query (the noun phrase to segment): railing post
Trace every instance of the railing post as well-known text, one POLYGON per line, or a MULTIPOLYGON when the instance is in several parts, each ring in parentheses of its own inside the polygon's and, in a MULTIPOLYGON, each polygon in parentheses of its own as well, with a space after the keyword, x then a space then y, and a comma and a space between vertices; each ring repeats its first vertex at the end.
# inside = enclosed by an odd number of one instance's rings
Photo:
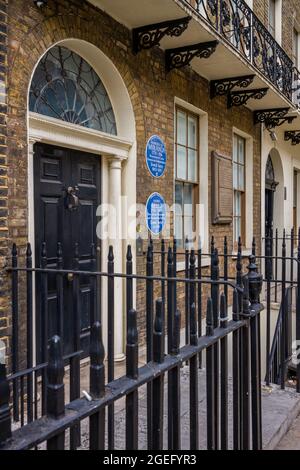
MULTIPOLYGON (((221 385, 221 410, 220 414, 221 428, 221 450, 227 450, 228 446, 228 336, 226 335, 220 340, 220 359, 221 363, 220 365, 221 373, 220 377, 221 385)), ((220 328, 226 328, 228 323, 227 299, 226 295, 222 292, 220 300, 220 328)))
MULTIPOLYGON (((80 284, 80 276, 75 272, 79 270, 79 245, 77 241, 74 247, 73 270, 73 283, 72 287, 73 303, 73 317, 74 321, 73 338, 73 344, 74 352, 79 352, 81 348, 81 341, 80 337, 81 331, 81 307, 80 284)), ((76 355, 70 359, 70 401, 80 398, 80 355, 76 355)), ((81 445, 80 436, 80 422, 70 429, 70 446, 72 451, 81 445)))
MULTIPOLYGON (((134 380, 138 378, 138 342, 137 317, 135 309, 132 309, 127 312, 127 334, 126 357, 126 376, 134 380)), ((138 390, 136 389, 126 396, 126 450, 138 450, 138 390)), ((151 404, 152 402, 152 396, 151 398, 151 404)))
MULTIPOLYGON (((300 229, 299 227, 298 235, 297 258, 297 276, 296 309, 296 341, 297 353, 300 347, 300 229)), ((297 356, 298 362, 297 360, 296 372, 297 382, 296 384, 297 392, 300 393, 300 365, 299 356, 297 356)))
MULTIPOLYGON (((242 416, 242 440, 241 444, 242 450, 249 450, 250 442, 250 403, 249 399, 250 373, 250 362, 249 339, 249 330, 250 322, 243 326, 241 333, 242 337, 241 360, 241 366, 242 404, 241 408, 242 416)), ((247 274, 243 278, 243 319, 250 318, 249 301, 249 282, 247 274)))
MULTIPOLYGON (((151 238, 147 249, 146 275, 146 330, 147 352, 147 362, 152 361, 153 357, 153 290, 153 281, 151 278, 153 275, 153 243, 151 238)), ((148 449, 152 449, 152 386, 152 382, 147 383, 147 431, 148 449)))
MULTIPOLYGON (((241 432, 240 434, 241 425, 240 392, 241 387, 240 380, 240 352, 239 354, 240 346, 240 330, 235 330, 232 335, 232 354, 233 362, 232 360, 233 400, 233 450, 240 450, 241 438, 241 432)), ((233 313, 232 315, 233 321, 239 321, 240 317, 240 297, 239 293, 236 289, 233 295, 233 313)))
MULTIPOLYGON (((27 312, 27 369, 31 369, 33 365, 33 343, 32 345, 33 337, 33 301, 32 278, 32 255, 31 246, 28 242, 26 253, 26 267, 28 271, 26 273, 27 300, 27 304, 26 308, 27 312)), ((33 373, 29 372, 27 376, 27 412, 28 422, 31 422, 33 419, 33 373)))
MULTIPOLYGON (((114 306, 115 299, 114 266, 114 255, 113 248, 111 245, 109 249, 107 265, 108 276, 107 283, 107 297, 108 331, 108 382, 114 381, 114 335, 115 321, 114 317, 115 313, 115 304, 114 306)), ((108 408, 108 450, 114 450, 114 404, 112 403, 108 408)))
MULTIPOLYGON (((198 306, 197 304, 198 312, 198 337, 202 337, 202 285, 200 281, 201 281, 202 277, 202 253, 201 242, 199 239, 199 246, 197 256, 198 265, 197 274, 198 283, 197 284, 197 294, 198 306)), ((198 357, 199 357, 198 365, 200 369, 201 367, 202 369, 202 352, 200 352, 198 357)))
MULTIPOLYGON (((214 439, 215 450, 219 450, 219 361, 219 344, 220 343, 216 342, 213 347, 214 351, 214 372, 215 376, 214 381, 215 384, 214 389, 214 403, 215 409, 214 413, 215 425, 215 441, 214 439)), ((211 286, 211 294, 213 314, 213 324, 215 330, 219 325, 219 284, 213 282, 211 286)), ((213 248, 211 260, 211 281, 219 281, 219 259, 218 252, 217 248, 213 248)))
POLYGON ((253 450, 258 450, 262 449, 262 435, 261 384, 261 368, 260 345, 260 312, 262 308, 260 304, 260 295, 262 288, 263 280, 262 275, 257 273, 257 267, 255 262, 255 258, 253 255, 249 257, 248 273, 249 289, 250 311, 251 315, 250 322, 250 343, 251 365, 251 399, 252 421, 252 446, 253 450))
MULTIPOLYGON (((190 425, 190 450, 196 450, 199 448, 199 435, 198 412, 198 356, 196 353, 190 360, 190 425)), ((198 341, 197 329, 196 308, 195 304, 196 294, 195 283, 191 281, 190 288, 190 345, 197 345, 198 341)), ((190 279, 194 280, 196 276, 195 262, 196 260, 194 251, 192 248, 190 259, 190 279)))
MULTIPOLYGON (((48 272, 41 272, 41 307, 40 311, 42 312, 41 319, 42 328, 41 335, 41 344, 42 360, 45 364, 48 359, 48 348, 49 332, 48 291, 48 272)), ((47 404, 47 372, 44 367, 42 374, 42 415, 46 414, 47 404)), ((41 267, 43 270, 47 269, 48 260, 47 255, 47 246, 45 242, 42 243, 41 258, 41 267)))
MULTIPOLYGON (((17 269, 18 265, 18 253, 17 248, 15 242, 12 247, 12 266, 13 270, 12 273, 12 372, 15 373, 18 371, 19 359, 19 321, 18 298, 18 273, 17 269)), ((13 409, 14 421, 19 421, 19 387, 18 380, 13 380, 13 409)))
MULTIPOLYGON (((105 373, 104 358, 105 354, 102 336, 102 327, 100 322, 96 321, 91 327, 90 348, 90 393, 93 399, 98 399, 104 396, 105 390, 105 373)), ((100 409, 102 410, 90 416, 89 427, 90 450, 105 450, 105 408, 100 409)))
MULTIPOLYGON (((163 450, 163 425, 164 391, 164 375, 162 374, 153 380, 153 387, 152 391, 153 395, 152 422, 152 444, 153 450, 163 450)), ((153 336, 153 361, 160 364, 164 362, 164 330, 165 326, 164 313, 164 307, 162 299, 158 299, 156 302, 156 311, 153 336)))
POLYGON ((1 363, 0 364, 0 449, 2 443, 7 439, 11 437, 11 425, 10 408, 9 404, 10 400, 10 390, 9 385, 6 374, 6 365, 1 363))
MULTIPOLYGON (((216 435, 215 428, 216 425, 215 420, 215 403, 214 399, 215 395, 215 373, 214 369, 215 365, 214 354, 214 344, 206 349, 206 377, 207 411, 207 450, 216 450, 215 439, 216 435)), ((214 332, 214 328, 212 299, 210 297, 207 301, 206 324, 206 336, 213 336, 214 332)))
MULTIPOLYGON (((180 399, 180 366, 174 366, 170 371, 168 375, 168 381, 170 385, 168 392, 168 404, 169 412, 172 417, 171 421, 172 425, 171 429, 169 431, 169 443, 168 450, 181 450, 181 427, 180 422, 181 422, 180 399)), ((177 309, 174 314, 174 319, 172 339, 171 350, 171 354, 177 355, 179 351, 180 343, 180 333, 181 315, 179 310, 177 309)))
MULTIPOLYGON (((189 327, 190 329, 189 320, 190 322, 189 315, 189 307, 190 303, 189 299, 190 285, 187 281, 185 284, 185 344, 189 344, 189 327)), ((189 256, 188 243, 188 239, 186 239, 185 242, 185 275, 186 279, 189 278, 189 256)))
MULTIPOLYGON (((49 360, 47 368, 47 375, 48 379, 47 384, 47 415, 49 418, 58 419, 63 416, 65 412, 64 393, 64 365, 61 340, 58 336, 54 336, 50 341, 49 356, 49 360)), ((64 450, 65 440, 65 433, 64 431, 47 440, 47 450, 64 450)))
POLYGON ((282 250, 282 284, 281 295, 282 317, 282 324, 281 335, 280 344, 281 342, 280 351, 280 382, 281 390, 285 388, 286 354, 286 330, 287 332, 286 323, 286 319, 287 321, 286 314, 286 248, 285 233, 285 229, 283 233, 282 250))

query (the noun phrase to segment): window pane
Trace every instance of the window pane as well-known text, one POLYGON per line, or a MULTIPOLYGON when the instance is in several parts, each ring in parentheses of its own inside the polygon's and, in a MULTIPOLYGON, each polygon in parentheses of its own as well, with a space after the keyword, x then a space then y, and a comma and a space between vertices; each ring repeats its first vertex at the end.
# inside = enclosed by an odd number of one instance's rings
POLYGON ((188 116, 188 146, 193 148, 196 149, 197 147, 197 118, 193 116, 188 116))
POLYGON ((180 206, 181 208, 183 204, 183 193, 182 195, 183 189, 183 184, 178 182, 176 182, 175 185, 175 204, 180 206))
POLYGON ((186 119, 186 114, 180 110, 177 110, 177 143, 184 145, 187 145, 187 138, 186 119))
POLYGON ((239 138, 239 152, 238 150, 239 158, 239 163, 244 164, 244 152, 245 142, 243 138, 239 138))
POLYGON ((177 177, 181 179, 187 179, 187 175, 186 160, 186 148, 182 147, 178 145, 177 148, 177 177))
POLYGON ((239 217, 234 219, 234 241, 237 242, 238 242, 239 236, 241 236, 241 219, 239 217))
POLYGON ((183 227, 183 218, 180 216, 176 216, 175 219, 175 239, 176 237, 178 247, 183 247, 183 241, 184 243, 182 231, 183 227))
POLYGON ((187 215, 192 216, 193 214, 193 185, 187 184, 185 184, 184 187, 184 214, 187 215))
POLYGON ((192 242, 194 241, 193 238, 193 231, 192 226, 193 228, 193 222, 192 217, 184 217, 184 233, 185 239, 187 238, 189 242, 188 247, 191 247, 192 242))
POLYGON ((238 165, 234 163, 233 166, 233 187, 234 189, 238 189, 238 165))
POLYGON ((188 150, 188 180, 192 181, 196 181, 198 180, 197 173, 197 151, 189 149, 188 150))
POLYGON ((241 214, 241 193, 237 191, 235 191, 234 196, 234 216, 240 216, 241 214))
POLYGON ((238 178, 239 184, 239 188, 237 189, 244 190, 245 185, 244 182, 244 166, 239 165, 239 169, 238 171, 239 173, 238 178))
POLYGON ((236 162, 238 161, 238 142, 237 137, 238 136, 234 135, 233 144, 233 161, 236 162))

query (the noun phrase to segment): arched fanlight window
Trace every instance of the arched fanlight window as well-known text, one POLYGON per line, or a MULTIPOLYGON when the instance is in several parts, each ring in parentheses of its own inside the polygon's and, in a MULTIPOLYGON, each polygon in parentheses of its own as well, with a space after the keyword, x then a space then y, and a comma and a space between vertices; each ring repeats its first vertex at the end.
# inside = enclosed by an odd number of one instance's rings
POLYGON ((30 111, 55 118, 78 125, 116 135, 117 131, 115 117, 109 97, 103 84, 99 77, 91 66, 82 58, 77 54, 67 48, 59 46, 55 46, 46 53, 39 63, 33 77, 30 90, 29 107, 30 111))

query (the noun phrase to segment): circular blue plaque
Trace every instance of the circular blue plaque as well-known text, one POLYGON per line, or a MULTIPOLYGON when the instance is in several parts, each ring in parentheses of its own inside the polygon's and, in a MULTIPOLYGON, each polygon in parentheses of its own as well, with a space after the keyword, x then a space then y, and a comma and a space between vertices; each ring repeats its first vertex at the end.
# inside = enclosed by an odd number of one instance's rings
POLYGON ((146 150, 146 161, 149 171, 152 176, 157 178, 161 177, 164 173, 166 167, 166 163, 167 157, 165 145, 161 138, 156 135, 150 137, 147 143, 146 150))
POLYGON ((146 206, 146 219, 147 227, 152 233, 156 235, 161 233, 166 223, 166 205, 164 199, 159 193, 155 192, 150 195, 147 201, 146 206))

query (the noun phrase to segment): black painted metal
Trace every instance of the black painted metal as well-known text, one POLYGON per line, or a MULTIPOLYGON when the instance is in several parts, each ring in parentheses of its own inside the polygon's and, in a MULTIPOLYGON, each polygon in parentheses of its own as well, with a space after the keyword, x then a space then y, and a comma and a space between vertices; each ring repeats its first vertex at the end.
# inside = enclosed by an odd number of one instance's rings
POLYGON ((11 425, 10 404, 10 388, 6 373, 6 368, 5 364, 0 364, 0 448, 2 442, 11 437, 11 425))
POLYGON ((185 5, 190 7, 192 11, 207 22, 214 30, 224 38, 228 46, 232 48, 245 59, 286 97, 291 101, 298 105, 300 96, 296 93, 299 87, 299 72, 293 65, 292 61, 248 5, 244 1, 236 0, 230 0, 226 1, 220 0, 181 0, 185 5))
MULTIPOLYGON (((114 272, 114 258, 113 247, 110 245, 109 250, 107 266, 107 271, 109 275, 107 281, 107 300, 108 322, 108 381, 110 382, 114 380, 114 335, 115 321, 114 316, 115 308, 114 310, 115 302, 115 290, 114 285, 115 277, 113 276, 114 272)), ((108 449, 111 450, 114 448, 114 404, 111 404, 108 408, 108 449)))
MULTIPOLYGON (((63 383, 64 374, 64 364, 61 340, 58 336, 54 336, 50 341, 49 357, 49 361, 47 369, 47 375, 48 379, 47 388, 47 417, 57 419, 64 415, 65 411, 64 382, 63 383)), ((65 442, 65 434, 63 430, 62 432, 50 438, 47 442, 47 450, 64 450, 65 442)))
MULTIPOLYGON (((127 313, 127 334, 126 357, 126 377, 136 380, 138 376, 138 336, 136 312, 134 309, 130 309, 127 313)), ((136 389, 126 396, 126 450, 138 450, 138 390, 136 389)), ((152 404, 152 395, 151 397, 151 406, 152 404)), ((151 440, 151 448, 152 446, 152 438, 151 440)), ((151 424, 151 431, 152 429, 152 422, 151 424)))
POLYGON ((266 96, 267 92, 268 92, 268 88, 262 88, 258 89, 254 89, 242 91, 233 91, 227 94, 227 107, 230 108, 234 106, 241 106, 247 104, 247 102, 251 99, 259 100, 266 96))
POLYGON ((192 18, 188 16, 183 18, 152 24, 147 25, 133 29, 132 34, 133 38, 132 40, 133 52, 136 54, 144 49, 150 49, 155 46, 158 46, 160 42, 165 36, 178 37, 186 30, 191 19, 192 18))
POLYGON ((284 140, 287 141, 291 140, 292 145, 296 145, 300 143, 300 130, 295 130, 291 131, 285 131, 284 136, 284 140))
POLYGON ((265 124, 266 128, 271 129, 280 126, 286 122, 290 124, 297 116, 286 116, 290 108, 275 108, 271 109, 259 110, 254 112, 254 124, 261 123, 265 124))
MULTIPOLYGON (((251 384, 249 364, 259 355, 260 336, 258 325, 254 336, 252 323, 262 307, 257 300, 258 287, 262 280, 257 273, 255 260, 251 259, 248 277, 251 304, 246 305, 245 287, 242 282, 241 243, 239 247, 236 280, 228 276, 228 259, 227 240, 224 240, 224 254, 218 252, 213 238, 211 244, 211 272, 209 276, 200 270, 202 250, 197 251, 198 270, 194 250, 189 251, 187 277, 175 276, 174 259, 187 256, 170 246, 168 250, 167 277, 154 274, 156 266, 164 274, 162 263, 153 263, 154 243, 149 244, 146 275, 134 275, 131 248, 127 249, 125 274, 114 272, 114 262, 113 249, 109 250, 107 272, 83 271, 78 269, 78 247, 74 253, 74 266, 72 270, 62 270, 58 246, 58 261, 53 268, 47 265, 46 246, 43 246, 42 268, 31 268, 29 246, 26 267, 20 267, 16 258, 14 268, 9 268, 12 273, 24 272, 31 276, 45 278, 41 283, 47 300, 47 278, 53 276, 58 280, 73 275, 74 319, 81 308, 78 293, 79 280, 86 275, 94 279, 106 278, 108 299, 107 310, 108 330, 107 353, 107 382, 105 383, 104 358, 105 354, 102 338, 102 323, 96 318, 95 303, 91 310, 90 373, 90 399, 78 397, 81 372, 78 368, 80 353, 80 330, 77 325, 77 335, 74 339, 77 352, 67 357, 62 357, 62 342, 58 336, 50 340, 50 355, 48 364, 48 331, 43 334, 44 342, 42 346, 47 354, 47 360, 43 363, 25 370, 21 370, 8 377, 9 383, 18 383, 16 397, 12 386, 12 403, 17 396, 21 406, 20 415, 23 428, 13 433, 13 439, 4 443, 4 447, 33 448, 41 442, 48 441, 48 448, 63 448, 65 442, 63 435, 68 428, 74 433, 70 448, 79 448, 80 421, 89 417, 90 450, 104 449, 106 440, 109 449, 115 449, 117 444, 114 437, 115 402, 125 396, 126 404, 126 428, 125 437, 127 449, 138 449, 138 394, 141 386, 146 385, 151 392, 151 418, 147 425, 151 430, 151 437, 146 448, 158 450, 163 447, 164 424, 168 435, 168 449, 179 450, 186 436, 181 435, 182 431, 180 405, 182 389, 181 377, 182 366, 187 362, 189 373, 189 427, 188 432, 191 450, 199 448, 199 430, 202 423, 197 419, 201 404, 198 397, 199 363, 202 353, 206 349, 207 411, 207 447, 213 449, 220 448, 225 449, 229 447, 228 392, 228 376, 233 373, 233 428, 234 448, 247 448, 251 446, 246 439, 246 428, 253 437, 253 446, 262 447, 259 438, 259 426, 261 422, 259 364, 256 360, 256 369, 251 368, 251 384), (167 284, 167 309, 168 353, 164 354, 165 309, 163 299, 156 299, 155 319, 146 324, 152 335, 150 346, 151 356, 144 367, 138 367, 137 313, 133 309, 133 279, 146 286, 146 313, 153 311, 154 295, 167 284), (127 339, 126 354, 126 374, 117 380, 114 376, 114 279, 124 279, 126 283, 127 339), (46 414, 51 414, 51 419, 41 416, 35 405, 32 423, 23 418, 27 399, 27 376, 33 376, 35 398, 38 389, 46 386, 47 403, 46 414), (187 306, 189 330, 188 344, 180 347, 181 316, 178 307, 187 301, 176 295, 177 306, 175 310, 175 283, 180 294, 187 292, 184 286, 189 285, 187 306), (64 367, 70 364, 72 372, 70 404, 64 405, 62 376, 64 367), (203 336, 199 325, 202 320, 202 305, 209 287, 211 292, 207 312, 207 331, 203 336), (164 422, 164 380, 168 375, 168 424, 164 422), (233 368, 228 362, 228 337, 233 334, 233 368), (246 355, 243 351, 246 328, 249 336, 251 347, 246 355), (234 291, 235 305, 231 321, 227 303, 232 297, 234 291), (224 277, 220 276, 219 259, 225 255, 224 277), (250 400, 255 409, 255 416, 250 418, 248 412, 250 400), (108 427, 105 429, 106 407, 108 427), (41 385, 36 379, 42 375, 41 385), (224 290, 220 297, 220 289, 224 290)), ((14 275, 13 282, 20 284, 22 278, 14 275)), ((164 258, 165 248, 157 252, 164 258)), ((0 418, 0 437, 4 426, 0 418)), ((61 289, 60 282, 56 282, 57 290, 61 289)), ((64 294, 60 292, 57 299, 64 294)))
POLYGON ((212 80, 210 83, 210 97, 213 98, 216 96, 221 96, 226 95, 230 92, 236 87, 243 88, 247 88, 253 81, 256 75, 247 75, 245 76, 235 77, 225 78, 227 79, 212 80))
MULTIPOLYGON (((105 392, 105 372, 104 359, 105 353, 102 338, 102 328, 101 323, 98 321, 93 324, 91 329, 90 350, 90 394, 93 399, 98 399, 104 396, 105 392)), ((89 422, 90 450, 105 450, 105 407, 98 412, 92 415, 89 422)))
POLYGON ((166 61, 166 69, 168 73, 173 69, 178 69, 191 64, 191 62, 195 57, 207 59, 215 52, 219 41, 210 41, 182 47, 171 49, 167 49, 165 53, 166 61))
MULTIPOLYGON (((153 403, 152 414, 153 412, 152 421, 152 430, 153 434, 152 439, 152 446, 153 450, 163 450, 163 426, 164 422, 163 418, 164 404, 164 375, 162 374, 153 380, 153 403)), ((158 299, 156 302, 156 312, 153 335, 153 361, 161 365, 164 361, 164 343, 165 337, 164 332, 165 326, 164 311, 164 307, 162 299, 158 299)))
MULTIPOLYGON (((153 275, 153 246, 151 238, 150 241, 147 253, 146 273, 147 277, 146 286, 146 332, 147 354, 147 362, 152 361, 153 357, 153 318, 154 299, 153 282, 151 278, 153 275)), ((152 446, 152 384, 151 381, 147 386, 147 430, 148 448, 151 450, 152 446)), ((168 301, 169 303, 169 296, 168 301)))

